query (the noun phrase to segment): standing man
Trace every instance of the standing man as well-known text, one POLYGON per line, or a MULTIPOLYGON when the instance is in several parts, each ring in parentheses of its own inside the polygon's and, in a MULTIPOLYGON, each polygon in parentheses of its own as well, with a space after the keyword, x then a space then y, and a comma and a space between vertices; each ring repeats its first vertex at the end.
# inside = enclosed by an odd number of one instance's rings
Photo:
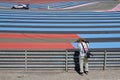
POLYGON ((77 40, 78 44, 79 54, 80 52, 79 57, 79 61, 80 69, 80 73, 83 77, 83 73, 88 74, 88 69, 89 71, 88 66, 88 58, 86 56, 88 51, 88 47, 89 47, 88 41, 87 41, 83 39, 80 38, 77 40))

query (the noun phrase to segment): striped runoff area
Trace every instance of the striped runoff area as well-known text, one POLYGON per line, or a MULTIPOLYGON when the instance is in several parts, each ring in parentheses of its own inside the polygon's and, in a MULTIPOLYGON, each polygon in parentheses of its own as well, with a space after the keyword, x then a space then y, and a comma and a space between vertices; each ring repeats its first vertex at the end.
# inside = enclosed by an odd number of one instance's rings
POLYGON ((17 50, 25 49, 34 50, 38 50, 42 49, 47 50, 45 49, 63 50, 68 49, 77 48, 77 44, 75 41, 79 38, 83 38, 87 39, 90 43, 90 48, 93 49, 119 49, 120 47, 120 12, 77 12, 57 11, 40 11, 20 10, 0 10, 0 46, 0 50, 17 50))
POLYGON ((31 50, 47 50, 45 49, 50 50, 63 50, 68 48, 72 49, 70 48, 75 48, 69 43, 73 41, 74 41, 78 38, 80 38, 75 34, 39 34, 23 33, 0 33, 0 45, 3 45, 0 48, 2 50, 9 49, 14 50, 18 50, 22 49, 23 50, 27 49, 28 51, 28 49, 31 50))

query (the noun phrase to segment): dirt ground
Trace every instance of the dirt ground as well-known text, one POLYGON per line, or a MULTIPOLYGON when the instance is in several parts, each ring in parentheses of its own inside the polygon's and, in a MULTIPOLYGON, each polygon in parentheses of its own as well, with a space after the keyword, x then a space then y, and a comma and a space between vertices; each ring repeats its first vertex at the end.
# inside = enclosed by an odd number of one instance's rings
POLYGON ((69 72, 61 71, 24 71, 10 70, 12 71, 4 70, 0 70, 0 80, 120 80, 120 70, 105 70, 107 71, 99 70, 93 70, 89 71, 89 74, 87 75, 84 74, 84 76, 79 75, 77 72, 73 71, 67 71, 69 72))

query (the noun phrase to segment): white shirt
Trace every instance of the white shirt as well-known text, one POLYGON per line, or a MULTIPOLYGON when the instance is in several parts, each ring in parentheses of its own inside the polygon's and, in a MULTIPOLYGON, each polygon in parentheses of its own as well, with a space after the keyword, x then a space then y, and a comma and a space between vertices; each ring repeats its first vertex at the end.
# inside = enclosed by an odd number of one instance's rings
POLYGON ((88 51, 89 44, 84 42, 80 42, 78 43, 78 48, 80 53, 80 56, 85 56, 86 54, 85 51, 87 52, 88 51), (83 46, 84 46, 84 49, 83 49, 83 46), (84 51, 85 48, 85 51, 84 51), (84 45, 82 46, 82 45, 84 45))

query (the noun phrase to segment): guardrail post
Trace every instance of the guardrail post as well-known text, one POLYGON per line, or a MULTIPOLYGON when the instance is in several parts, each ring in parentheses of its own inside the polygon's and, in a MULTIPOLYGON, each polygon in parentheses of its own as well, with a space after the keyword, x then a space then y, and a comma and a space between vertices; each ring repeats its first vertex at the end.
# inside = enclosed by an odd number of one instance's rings
POLYGON ((65 63, 65 69, 67 73, 68 71, 68 52, 66 48, 66 57, 65 61, 66 65, 65 63))
POLYGON ((104 70, 106 70, 106 65, 107 55, 107 51, 105 49, 104 54, 104 70))
POLYGON ((25 50, 25 71, 27 71, 27 50, 25 50))

